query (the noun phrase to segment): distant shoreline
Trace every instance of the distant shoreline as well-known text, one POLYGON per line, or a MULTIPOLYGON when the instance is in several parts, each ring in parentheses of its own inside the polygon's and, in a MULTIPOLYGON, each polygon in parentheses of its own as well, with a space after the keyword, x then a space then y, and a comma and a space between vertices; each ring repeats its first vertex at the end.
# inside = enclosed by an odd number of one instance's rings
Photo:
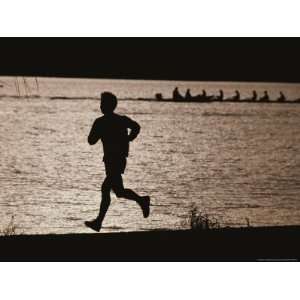
MULTIPOLYGON (((240 103, 265 104, 300 104, 300 99, 293 100, 279 101, 275 100, 261 101, 258 100, 256 101, 240 99, 242 100, 185 100, 174 100, 170 98, 164 98, 160 100, 153 98, 121 98, 118 100, 125 101, 139 101, 154 102, 161 103, 159 102, 176 103, 195 103, 199 104, 212 103, 235 103, 242 104, 240 103)), ((84 97, 77 96, 79 97, 57 96, 48 96, 30 95, 26 96, 10 95, 1 95, 0 93, 0 98, 23 99, 37 99, 60 100, 84 100, 99 101, 99 97, 89 97, 83 96, 84 97)))

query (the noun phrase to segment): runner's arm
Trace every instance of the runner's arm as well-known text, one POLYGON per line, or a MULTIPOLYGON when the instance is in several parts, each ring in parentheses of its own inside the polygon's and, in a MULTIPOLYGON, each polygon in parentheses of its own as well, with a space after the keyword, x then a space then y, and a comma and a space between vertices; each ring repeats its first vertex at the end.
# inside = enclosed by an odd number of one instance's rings
POLYGON ((130 134, 128 136, 129 141, 133 141, 138 135, 140 131, 140 125, 136 122, 127 117, 126 118, 127 126, 130 130, 130 134))
POLYGON ((100 129, 98 125, 97 120, 94 122, 88 137, 88 143, 91 145, 93 145, 97 143, 101 136, 100 135, 100 129))

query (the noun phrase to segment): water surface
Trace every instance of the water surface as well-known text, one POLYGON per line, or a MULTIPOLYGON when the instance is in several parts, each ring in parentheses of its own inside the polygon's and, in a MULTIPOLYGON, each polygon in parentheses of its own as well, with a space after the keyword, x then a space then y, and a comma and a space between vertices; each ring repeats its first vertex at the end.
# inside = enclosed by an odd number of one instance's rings
MULTIPOLYGON (((133 142, 124 179, 124 184, 142 194, 151 194, 153 203, 151 216, 145 220, 136 204, 113 196, 113 200, 102 231, 126 231, 181 227, 193 202, 203 211, 218 217, 225 226, 245 226, 247 217, 252 225, 281 225, 300 224, 300 105, 294 104, 214 103, 161 103, 123 100, 119 102, 118 113, 125 114, 139 122, 142 128, 140 136, 133 142)), ((158 91, 169 97, 175 84, 182 88, 191 88, 195 94, 206 88, 210 94, 222 88, 229 97, 239 87, 242 97, 249 95, 254 87, 259 91, 267 88, 271 96, 282 90, 289 98, 298 98, 300 94, 300 85, 279 84, 219 83, 184 82, 64 79, 39 79, 38 89, 33 78, 28 80, 27 91, 19 77, 21 98, 9 98, 17 94, 14 78, 1 78, 7 84, 0 91, 0 153, 0 227, 5 227, 13 213, 22 231, 29 233, 52 233, 89 232, 83 225, 83 221, 95 217, 99 206, 101 185, 104 175, 101 144, 90 147, 87 143, 87 137, 93 120, 100 115, 98 101, 73 99, 65 100, 50 100, 49 96, 86 97, 97 97, 101 91, 110 90, 122 98, 150 97, 158 91), (39 94, 42 98, 31 98, 32 94, 39 94)))

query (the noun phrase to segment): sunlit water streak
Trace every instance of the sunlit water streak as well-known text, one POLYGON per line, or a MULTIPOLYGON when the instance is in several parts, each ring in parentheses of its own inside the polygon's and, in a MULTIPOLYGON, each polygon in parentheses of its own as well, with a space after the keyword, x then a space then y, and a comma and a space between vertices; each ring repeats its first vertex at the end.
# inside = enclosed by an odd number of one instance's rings
MULTIPOLYGON (((151 194, 153 203, 151 216, 147 220, 143 219, 139 208, 132 202, 114 198, 102 231, 123 231, 181 227, 193 202, 202 210, 218 217, 224 225, 246 226, 245 218, 249 218, 251 225, 300 224, 300 105, 287 104, 217 103, 163 103, 127 101, 119 101, 118 112, 138 121, 142 127, 141 134, 132 145, 124 180, 125 184, 143 194, 151 194)), ((97 214, 100 198, 100 188, 104 175, 101 144, 92 147, 87 144, 87 135, 94 119, 100 114, 97 101, 81 100, 48 100, 48 96, 95 97, 103 90, 114 91, 119 97, 148 97, 159 91, 169 97, 176 84, 182 89, 190 87, 195 94, 206 88, 211 94, 222 87, 229 96, 238 87, 243 97, 249 95, 254 87, 259 90, 269 89, 270 95, 277 96, 280 89, 292 99, 300 96, 300 85, 275 84, 162 82, 64 79, 39 79, 39 99, 13 99, 3 96, 0 101, 0 228, 7 224, 12 214, 16 215, 16 222, 25 233, 50 233, 87 232, 82 221, 93 218, 97 214)), ((0 93, 7 96, 17 94, 12 78, 2 78, 7 84, 0 93)), ((31 94, 37 93, 33 80, 28 79, 31 94)), ((25 90, 21 88, 20 92, 24 96, 25 90)))

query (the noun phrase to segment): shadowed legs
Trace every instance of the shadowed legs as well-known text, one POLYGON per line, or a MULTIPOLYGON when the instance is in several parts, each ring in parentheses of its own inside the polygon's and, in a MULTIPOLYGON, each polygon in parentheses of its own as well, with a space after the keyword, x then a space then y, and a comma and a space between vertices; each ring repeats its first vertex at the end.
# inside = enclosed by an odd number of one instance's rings
POLYGON ((148 217, 150 213, 150 197, 148 196, 141 196, 137 194, 137 193, 130 189, 125 189, 123 184, 122 175, 120 174, 115 175, 117 176, 112 176, 110 180, 111 180, 111 187, 112 189, 115 193, 118 198, 124 198, 126 199, 135 201, 139 205, 142 210, 144 218, 148 217))
POLYGON ((125 189, 123 184, 122 175, 120 174, 116 174, 112 175, 107 175, 103 183, 101 188, 102 196, 99 213, 98 217, 93 221, 89 222, 85 222, 86 226, 92 228, 93 230, 100 231, 102 224, 111 202, 110 192, 112 189, 118 198, 123 198, 137 202, 141 208, 144 216, 146 219, 149 215, 150 211, 150 196, 145 196, 143 197, 138 195, 137 193, 130 189, 125 189))

